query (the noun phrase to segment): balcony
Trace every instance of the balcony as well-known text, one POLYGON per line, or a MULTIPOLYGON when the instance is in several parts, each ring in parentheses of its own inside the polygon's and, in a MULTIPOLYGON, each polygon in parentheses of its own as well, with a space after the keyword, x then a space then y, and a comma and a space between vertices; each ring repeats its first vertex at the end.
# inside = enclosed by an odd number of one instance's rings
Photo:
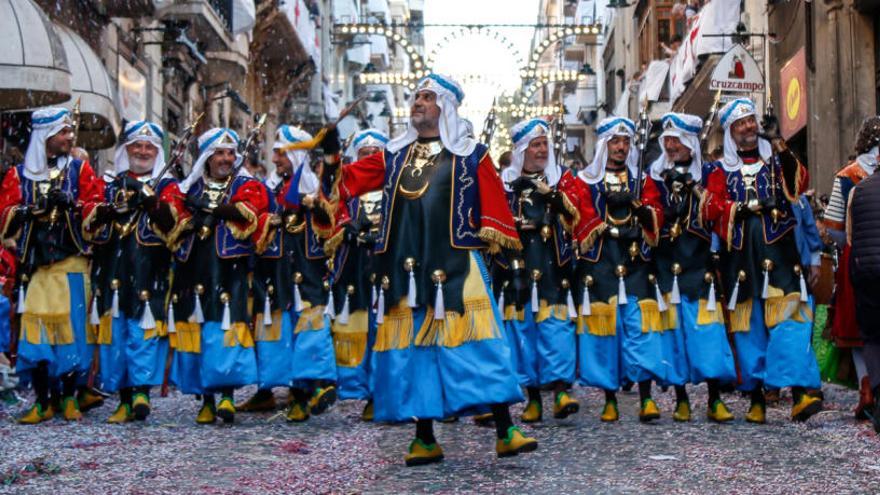
POLYGON ((167 6, 163 6, 157 13, 159 18, 165 21, 173 21, 186 23, 189 27, 188 32, 208 52, 226 51, 233 43, 233 38, 231 33, 232 11, 232 0, 182 0, 180 1, 170 2, 167 6))
POLYGON ((102 2, 97 2, 99 9, 102 9, 102 14, 112 17, 139 17, 152 15, 155 9, 156 4, 155 0, 106 0, 102 2))

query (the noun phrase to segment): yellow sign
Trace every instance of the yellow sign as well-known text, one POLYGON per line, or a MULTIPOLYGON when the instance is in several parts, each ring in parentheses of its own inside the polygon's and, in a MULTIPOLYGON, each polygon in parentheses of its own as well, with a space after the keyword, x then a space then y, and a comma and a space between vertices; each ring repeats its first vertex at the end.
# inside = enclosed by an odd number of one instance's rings
POLYGON ((789 83, 787 90, 786 99, 787 104, 786 109, 788 118, 793 121, 797 119, 800 108, 800 97, 801 89, 799 80, 796 78, 792 78, 789 83))

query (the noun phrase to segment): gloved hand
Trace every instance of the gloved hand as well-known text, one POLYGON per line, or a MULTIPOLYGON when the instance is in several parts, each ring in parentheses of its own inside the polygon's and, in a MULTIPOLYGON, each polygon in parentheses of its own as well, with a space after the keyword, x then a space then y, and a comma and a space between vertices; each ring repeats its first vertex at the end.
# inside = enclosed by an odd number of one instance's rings
POLYGON ((70 208, 74 206, 75 202, 72 196, 68 193, 60 189, 56 189, 49 192, 48 196, 48 200, 50 207, 57 207, 61 209, 70 208))
POLYGON ((777 198, 771 195, 767 197, 760 200, 761 209, 765 212, 769 212, 775 209, 780 209, 780 204, 777 198))
POLYGON ((245 221, 246 219, 239 209, 233 204, 224 204, 218 206, 211 211, 211 214, 217 218, 230 221, 245 221))
POLYGON ((211 214, 213 210, 210 204, 209 198, 203 195, 199 197, 187 196, 185 200, 185 204, 190 211, 194 213, 200 213, 211 214))
POLYGON ((525 190, 530 189, 534 189, 535 185, 532 179, 524 176, 520 176, 515 179, 508 184, 511 190, 517 194, 525 190))
POLYGON ((629 206, 633 204, 634 200, 634 196, 630 192, 626 191, 619 192, 614 192, 608 193, 607 198, 607 202, 609 206, 617 208, 618 207, 629 206))
POLYGON ((634 213, 641 226, 645 227, 652 228, 654 219, 653 212, 651 208, 645 205, 642 205, 634 210, 634 213))

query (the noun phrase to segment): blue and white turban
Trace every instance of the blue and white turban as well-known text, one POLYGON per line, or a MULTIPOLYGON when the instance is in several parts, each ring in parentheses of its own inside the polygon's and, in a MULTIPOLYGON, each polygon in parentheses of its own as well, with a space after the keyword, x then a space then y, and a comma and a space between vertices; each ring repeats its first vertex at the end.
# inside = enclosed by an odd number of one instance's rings
POLYGON ((134 121, 128 123, 125 127, 114 157, 114 162, 115 174, 118 176, 127 172, 130 169, 129 158, 126 147, 131 144, 138 141, 144 141, 153 145, 158 151, 152 170, 152 177, 155 181, 158 174, 165 168, 165 159, 163 146, 163 142, 165 135, 162 127, 155 123, 147 121, 134 121))
MULTIPOLYGON (((524 162, 525 152, 532 140, 542 136, 550 137, 551 133, 549 122, 539 118, 534 118, 517 123, 511 128, 510 134, 514 147, 512 154, 510 166, 504 169, 500 175, 506 188, 512 182, 521 175, 524 162)), ((552 187, 556 185, 561 177, 561 168, 557 162, 552 144, 548 142, 548 156, 544 171, 548 184, 552 187)))
POLYGON ((636 124, 628 118, 620 117, 608 117, 599 122, 596 130, 598 138, 593 160, 589 165, 578 173, 579 178, 591 185, 599 182, 604 178, 608 155, 607 145, 610 140, 617 136, 622 136, 630 138, 630 151, 626 160, 626 164, 631 174, 635 177, 638 172, 638 152, 633 141, 636 131, 636 124))
MULTIPOLYGON (((719 120, 724 132, 724 141, 723 146, 724 156, 722 162, 724 169, 731 172, 739 170, 742 165, 742 161, 737 153, 738 148, 732 137, 730 129, 733 123, 746 117, 753 116, 757 119, 757 111, 755 105, 750 99, 744 98, 739 98, 729 102, 722 108, 719 116, 719 120)), ((770 159, 772 155, 772 148, 770 143, 766 140, 762 138, 758 138, 758 148, 760 156, 766 161, 770 159)), ((758 126, 759 132, 762 130, 759 121, 758 126)))
MULTIPOLYGON (((441 110, 439 125, 441 142, 448 151, 459 156, 469 156, 474 150, 478 141, 468 132, 467 126, 458 114, 457 109, 461 104, 464 97, 464 93, 460 86, 451 78, 437 74, 430 74, 420 80, 414 93, 410 96, 410 106, 414 102, 415 96, 420 91, 430 91, 435 93, 437 97, 436 101, 441 110)), ((386 147, 390 152, 395 153, 404 147, 414 142, 418 137, 418 131, 410 124, 404 134, 396 137, 389 142, 386 147)))
MULTIPOLYGON (((309 195, 317 192, 320 182, 317 176, 311 167, 310 162, 309 150, 304 149, 286 150, 286 155, 292 166, 292 174, 295 178, 298 174, 300 175, 298 190, 299 194, 305 194, 309 195)), ((294 143, 311 140, 313 136, 304 130, 298 127, 290 125, 280 125, 276 132, 273 150, 281 148, 294 143)), ((268 182, 273 183, 276 179, 273 178, 268 182)))
POLYGON ((699 135, 703 126, 703 120, 697 116, 680 113, 671 112, 663 115, 661 122, 662 132, 659 141, 662 151, 661 155, 652 163, 650 171, 652 178, 659 181, 663 180, 662 173, 666 170, 672 169, 675 164, 669 159, 663 146, 663 137, 676 137, 686 147, 690 149, 692 157, 689 172, 695 181, 700 181, 702 174, 702 156, 699 135))
MULTIPOLYGON (((186 179, 179 185, 182 192, 186 193, 192 185, 198 181, 205 174, 205 165, 207 161, 214 153, 217 149, 230 149, 237 150, 240 140, 239 136, 234 130, 227 128, 212 128, 201 135, 198 140, 199 156, 186 179)), ((239 175, 250 175, 242 166, 239 171, 239 175)), ((242 160, 241 154, 236 153, 237 160, 242 160)))
MULTIPOLYGON (((58 107, 41 108, 33 112, 31 120, 32 130, 28 147, 24 159, 24 174, 29 180, 44 181, 48 179, 48 167, 46 151, 46 141, 66 128, 73 126, 70 110, 58 107)), ((65 156, 63 160, 59 158, 58 167, 63 169, 71 159, 65 156)))
POLYGON ((351 159, 356 161, 358 153, 362 148, 369 147, 376 147, 382 149, 384 149, 389 140, 385 134, 378 130, 372 128, 363 130, 355 134, 347 150, 346 155, 351 159))

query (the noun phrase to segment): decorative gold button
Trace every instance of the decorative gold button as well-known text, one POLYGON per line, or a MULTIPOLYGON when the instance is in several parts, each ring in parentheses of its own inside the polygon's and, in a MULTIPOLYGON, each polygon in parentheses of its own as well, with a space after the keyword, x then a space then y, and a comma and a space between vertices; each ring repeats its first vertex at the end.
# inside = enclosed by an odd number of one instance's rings
POLYGON ((223 292, 220 296, 220 301, 224 304, 228 303, 231 299, 231 295, 227 292, 223 292))
POLYGON ((271 284, 267 286, 267 291, 269 295, 273 295, 275 290, 274 287, 275 286, 271 284))
POLYGON ((298 272, 296 272, 295 274, 294 272, 293 279, 295 284, 301 284, 303 280, 303 277, 302 273, 298 272))
POLYGON ((386 290, 388 290, 390 286, 390 279, 387 275, 383 275, 381 279, 381 287, 386 290))
POLYGON ((671 268, 673 275, 677 275, 681 274, 682 270, 682 268, 680 264, 676 262, 675 264, 674 262, 671 268))
POLYGON ((355 287, 352 285, 348 285, 346 289, 346 290, 349 295, 353 295, 355 292, 355 287))
POLYGON ((431 277, 432 281, 436 284, 438 284, 442 283, 446 281, 446 275, 445 271, 439 269, 433 271, 431 277))
POLYGON ((621 277, 622 277, 626 276, 627 272, 627 270, 625 266, 621 265, 617 265, 616 269, 615 267, 615 272, 616 276, 621 277))
POLYGON ((114 278, 114 279, 111 280, 110 285, 111 289, 116 290, 120 288, 121 284, 119 280, 114 278))
POLYGON ((147 301, 149 300, 151 295, 150 291, 146 290, 141 290, 139 294, 139 297, 141 301, 147 301))
POLYGON ((196 284, 194 288, 194 290, 196 294, 200 295, 204 294, 205 290, 205 289, 204 285, 200 284, 196 284))
POLYGON ((746 272, 744 270, 740 270, 738 274, 738 279, 740 282, 744 282, 746 280, 747 276, 746 272))
POLYGON ((774 264, 772 260, 768 259, 764 259, 763 263, 762 264, 763 269, 767 271, 772 271, 774 268, 774 264))
POLYGON ((416 264, 416 263, 415 259, 411 257, 407 257, 404 261, 404 270, 407 272, 412 272, 416 264))
POLYGON ((566 279, 562 279, 561 283, 561 287, 564 289, 568 289, 570 286, 570 284, 568 280, 566 279))
POLYGON ((584 285, 588 287, 592 286, 594 282, 594 280, 592 276, 590 275, 586 275, 584 278, 584 285))
POLYGON ((534 269, 533 269, 531 273, 531 277, 533 281, 538 281, 540 280, 542 276, 542 272, 540 270, 534 269))
POLYGON ((710 272, 706 272, 704 276, 704 281, 707 283, 711 283, 714 279, 714 275, 710 272))

